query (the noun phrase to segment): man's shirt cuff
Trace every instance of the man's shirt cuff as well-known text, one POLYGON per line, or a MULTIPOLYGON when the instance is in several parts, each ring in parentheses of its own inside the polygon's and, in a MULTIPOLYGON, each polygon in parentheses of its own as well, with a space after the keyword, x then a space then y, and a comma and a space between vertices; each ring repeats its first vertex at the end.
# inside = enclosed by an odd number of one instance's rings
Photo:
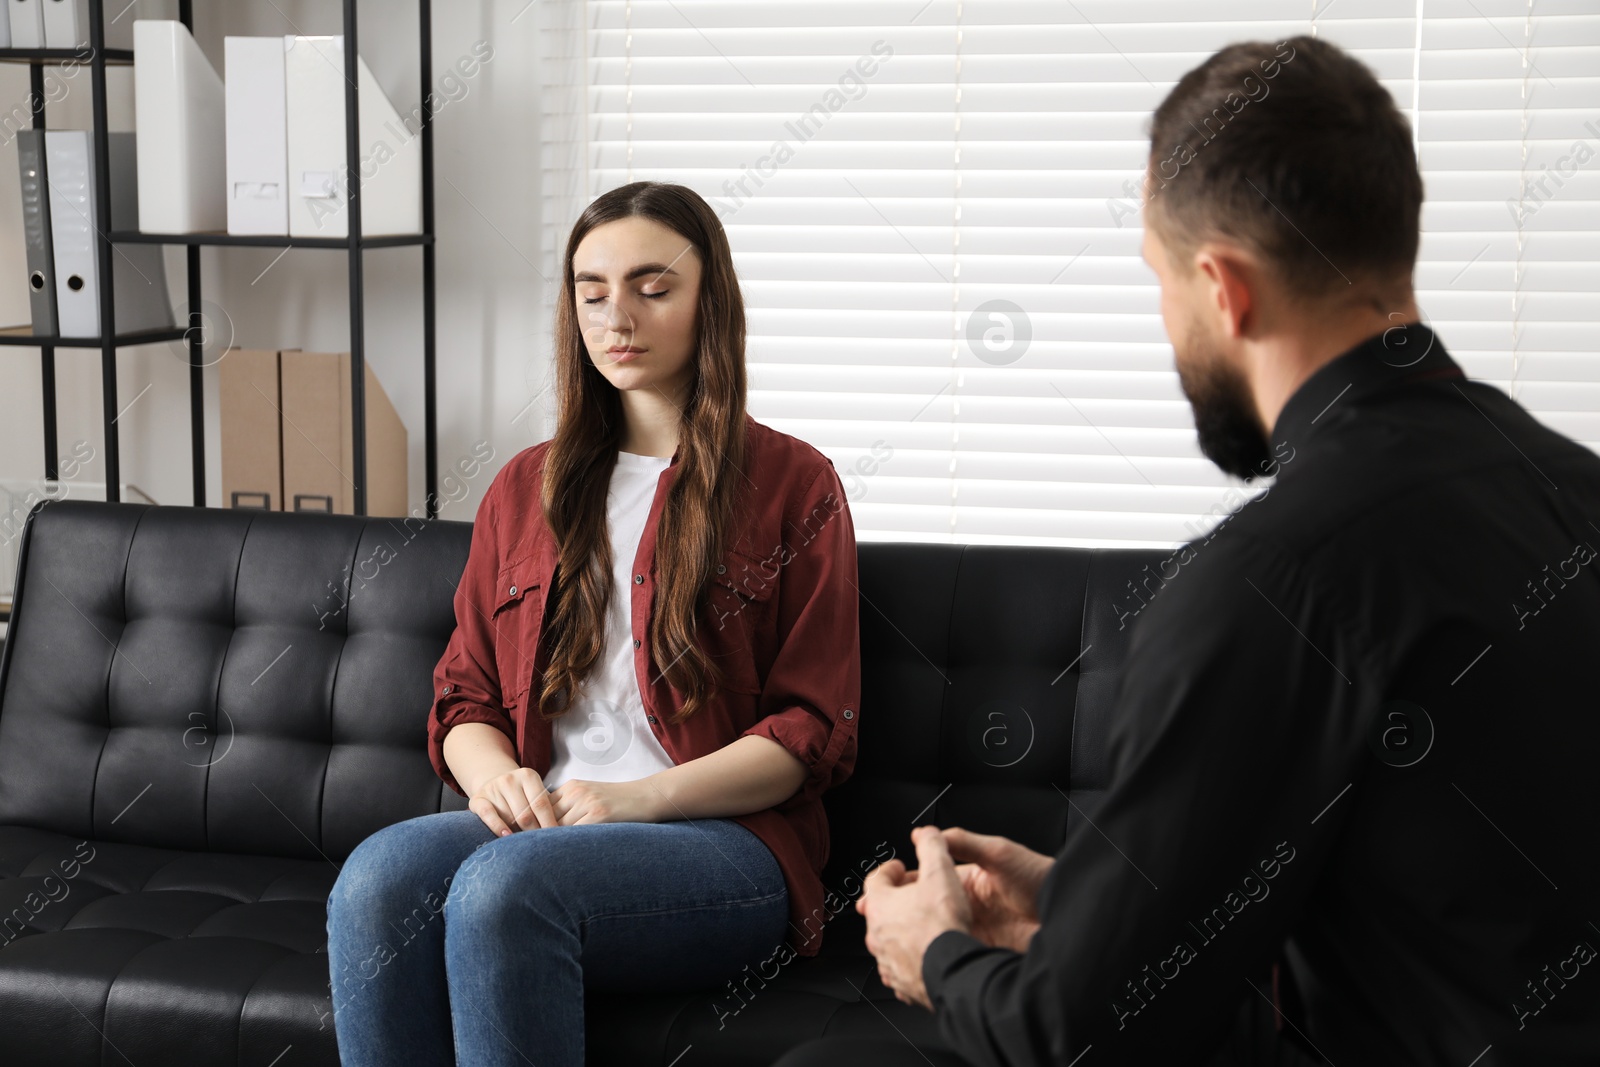
MULTIPOLYGON (((929 944, 923 957, 921 973, 929 1001, 936 1008, 955 972, 976 956, 983 954, 992 954, 996 964, 1005 958, 1019 955, 1014 950, 992 947, 963 931, 952 929, 938 934, 929 944)), ((978 970, 987 971, 991 967, 983 967, 978 970)))

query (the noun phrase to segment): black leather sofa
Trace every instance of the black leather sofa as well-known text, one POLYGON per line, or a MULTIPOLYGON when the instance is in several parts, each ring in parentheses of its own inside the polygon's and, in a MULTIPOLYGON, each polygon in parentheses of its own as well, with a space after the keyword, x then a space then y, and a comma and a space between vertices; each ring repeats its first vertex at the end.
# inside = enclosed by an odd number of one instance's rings
MULTIPOLYGON (((22 537, 13 621, 0 661, 0 1062, 10 1067, 132 1065, 336 1065, 326 949, 326 900, 343 858, 369 833, 405 817, 466 806, 430 770, 423 733, 433 668, 453 627, 452 596, 469 548, 470 523, 56 501, 34 509, 22 537)), ((588 995, 590 1064, 766 1065, 806 1038, 826 1034, 896 1035, 927 1049, 942 1047, 932 1015, 899 1002, 879 981, 852 906, 862 872, 893 853, 913 862, 908 831, 921 820, 1003 834, 1053 853, 1073 821, 1091 814, 1106 783, 1105 741, 1135 582, 1167 552, 866 542, 859 547, 864 688, 859 758, 853 779, 827 796, 833 837, 826 885, 839 895, 821 954, 713 991, 588 995)))

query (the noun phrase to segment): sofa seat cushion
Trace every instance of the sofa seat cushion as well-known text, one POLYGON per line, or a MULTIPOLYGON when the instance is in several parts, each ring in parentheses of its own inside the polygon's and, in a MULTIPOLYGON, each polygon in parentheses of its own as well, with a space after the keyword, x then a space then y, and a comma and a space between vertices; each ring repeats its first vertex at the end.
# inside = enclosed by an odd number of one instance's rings
MULTIPOLYGON (((87 841, 31 827, 0 827, 0 1019, 27 1020, 26 1027, 3 1026, 7 1065, 170 1062, 170 1050, 182 1046, 190 1063, 271 1063, 291 1048, 293 1063, 337 1065, 326 949, 326 902, 338 872, 332 862, 222 853, 198 853, 103 841, 87 841)), ((864 948, 862 918, 849 908, 830 923, 820 956, 749 968, 720 989, 689 992, 588 991, 585 1002, 590 1064, 669 1062, 691 1045, 700 1066, 767 1064, 808 1037, 828 1035, 898 1035, 926 1049, 943 1048, 929 1013, 898 1001, 878 979, 876 965, 864 948)))
POLYGON ((270 1063, 291 1047, 293 1062, 337 1065, 326 952, 326 901, 338 872, 331 862, 221 853, 194 853, 114 842, 88 841, 30 827, 0 825, 0 1019, 28 1021, 4 1030, 7 1064, 162 1063, 179 1047, 193 1063, 270 1063))

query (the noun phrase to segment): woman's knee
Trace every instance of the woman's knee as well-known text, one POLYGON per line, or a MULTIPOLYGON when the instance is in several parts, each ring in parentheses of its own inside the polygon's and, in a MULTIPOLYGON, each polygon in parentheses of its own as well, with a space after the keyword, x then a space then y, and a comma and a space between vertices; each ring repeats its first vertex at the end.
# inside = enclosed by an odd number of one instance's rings
POLYGON ((520 839, 498 838, 473 852, 452 872, 444 905, 447 927, 463 931, 473 928, 498 929, 514 910, 535 905, 548 885, 540 875, 547 866, 527 855, 536 843, 526 836, 541 832, 532 829, 515 835, 520 839), (517 852, 516 871, 512 871, 512 848, 517 852))
POLYGON ((344 911, 352 909, 357 913, 370 913, 397 896, 409 886, 410 878, 403 862, 407 849, 393 847, 392 840, 396 826, 381 829, 360 842, 345 860, 329 895, 328 906, 330 921, 344 911))
MULTIPOLYGON (((447 823, 434 814, 385 826, 362 840, 344 861, 327 903, 330 920, 341 908, 353 908, 368 915, 389 910, 388 905, 410 905, 421 899, 437 898, 441 908, 454 870, 461 860, 460 850, 473 848, 480 844, 452 820, 447 823)), ((492 840, 492 833, 484 826, 482 840, 492 840)))

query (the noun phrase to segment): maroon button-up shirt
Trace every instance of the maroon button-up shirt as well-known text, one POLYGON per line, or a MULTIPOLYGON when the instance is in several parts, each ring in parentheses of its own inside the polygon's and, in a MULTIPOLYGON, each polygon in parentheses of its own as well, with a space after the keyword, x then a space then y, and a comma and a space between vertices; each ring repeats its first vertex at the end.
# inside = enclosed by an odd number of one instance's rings
MULTIPOLYGON (((688 721, 674 726, 669 719, 685 701, 654 667, 649 640, 656 576, 654 548, 659 518, 678 469, 678 452, 662 473, 636 555, 630 585, 635 670, 651 730, 676 765, 707 755, 748 734, 767 736, 803 761, 809 772, 797 794, 769 809, 731 817, 757 835, 773 853, 785 877, 791 919, 787 941, 799 956, 816 955, 826 919, 821 873, 829 852, 829 833, 821 793, 848 778, 855 764, 860 688, 860 665, 856 542, 845 493, 831 461, 810 445, 749 418, 745 502, 696 629, 706 648, 723 666, 728 681, 688 721)), ((464 722, 489 722, 513 741, 520 764, 547 775, 552 755, 552 724, 528 712, 549 657, 539 638, 558 552, 538 502, 547 441, 514 455, 489 485, 475 521, 468 560, 454 599, 457 626, 434 672, 434 697, 427 728, 431 763, 446 785, 465 796, 443 758, 442 741, 451 727, 464 722)))

